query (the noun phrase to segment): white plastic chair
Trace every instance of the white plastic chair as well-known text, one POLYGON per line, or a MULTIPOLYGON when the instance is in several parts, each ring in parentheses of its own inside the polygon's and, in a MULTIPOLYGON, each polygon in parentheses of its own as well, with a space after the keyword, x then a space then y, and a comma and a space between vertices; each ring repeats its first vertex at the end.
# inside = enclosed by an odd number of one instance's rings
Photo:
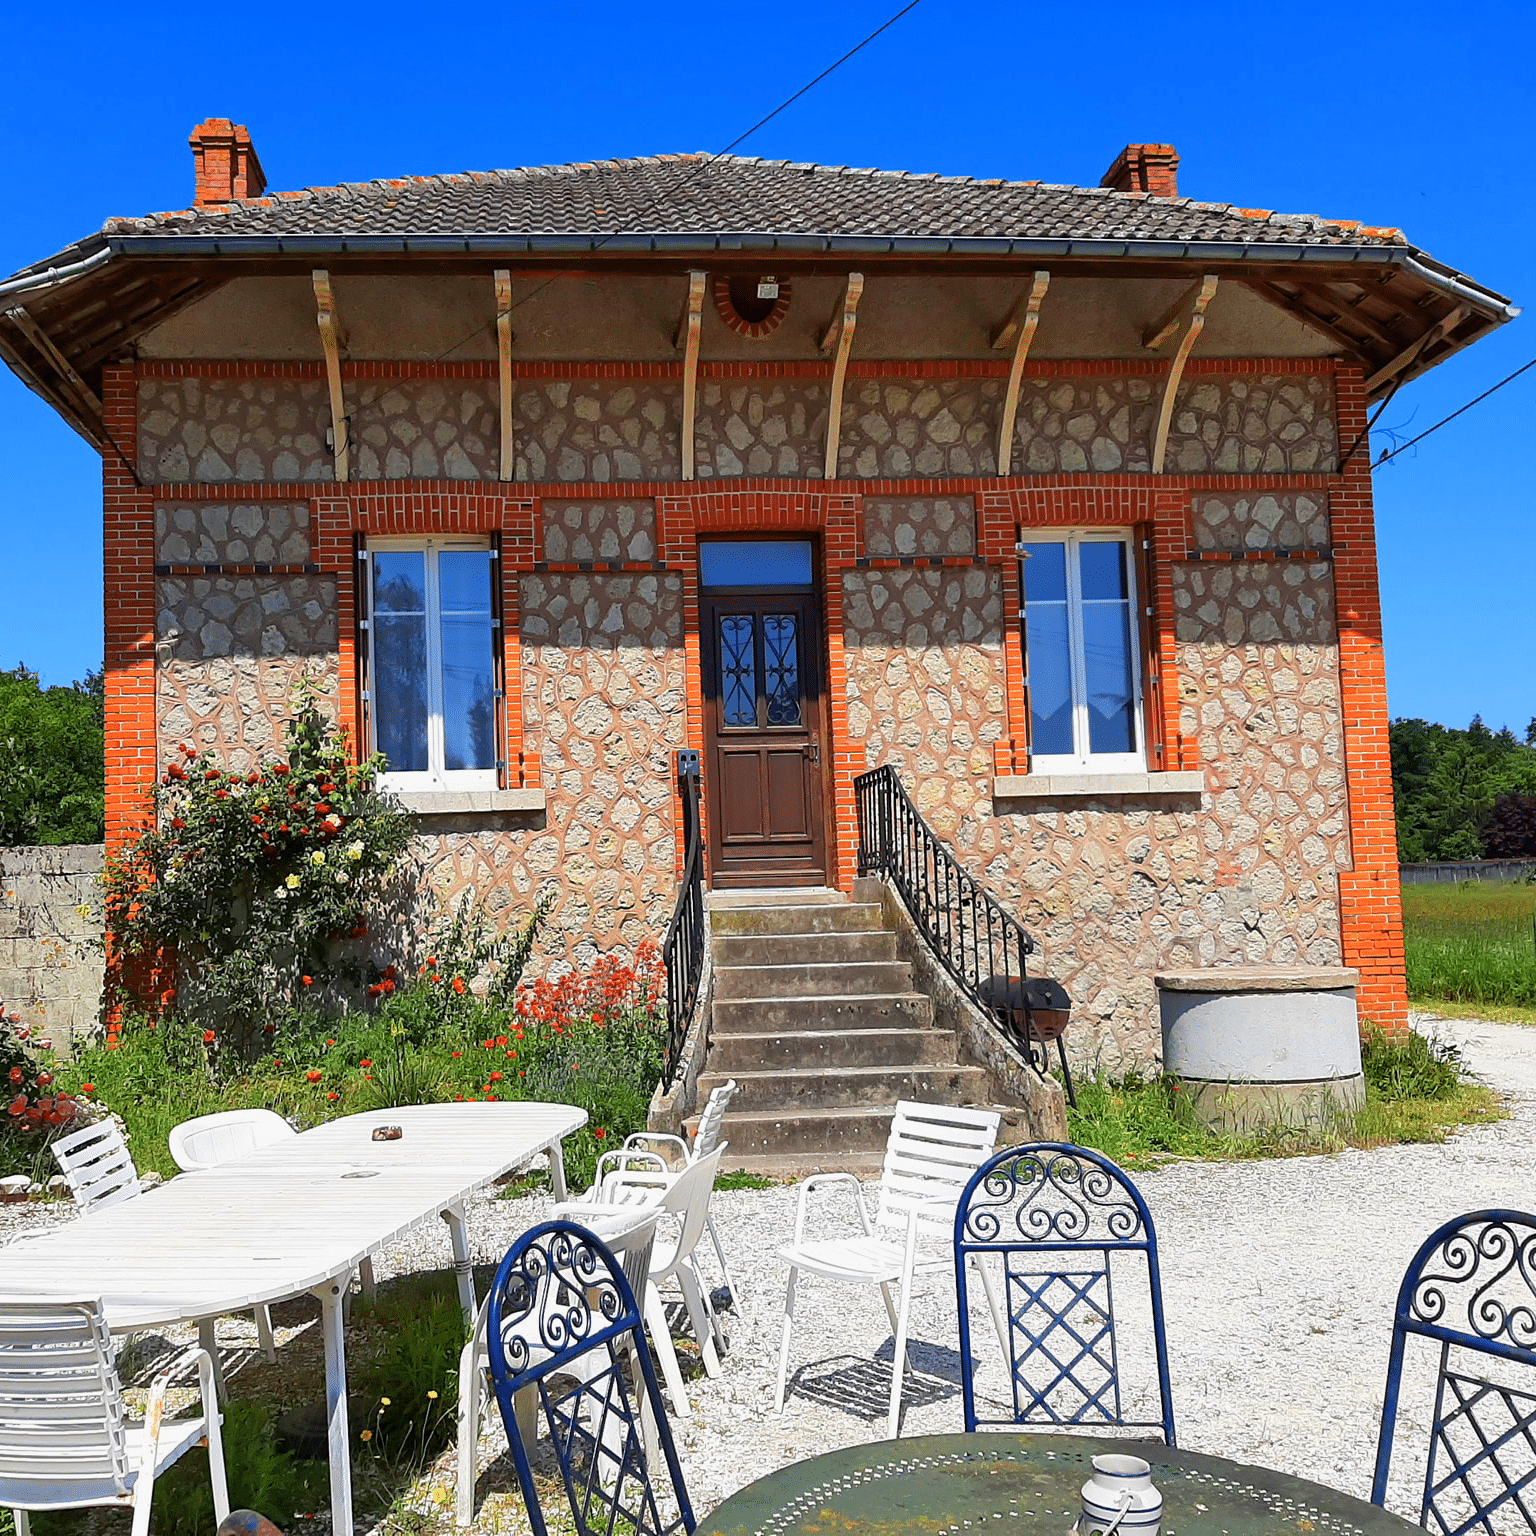
MULTIPOLYGON (((680 1137, 666 1133, 640 1132, 631 1134, 621 1147, 604 1154, 599 1160, 594 1186, 587 1199, 601 1199, 600 1188, 605 1178, 627 1169, 676 1172, 719 1148, 723 1152, 730 1144, 721 1140, 724 1116, 731 1100, 738 1091, 738 1084, 732 1078, 712 1091, 700 1116, 691 1146, 680 1137), (681 1159, 675 1162, 660 1148, 675 1149, 681 1159)), ((724 1248, 711 1214, 707 1219, 706 1225, 729 1297, 735 1302, 737 1293, 724 1248)))
MULTIPOLYGON (((953 1263, 952 1232, 956 1206, 972 1173, 993 1154, 1001 1117, 997 1112, 900 1100, 896 1107, 880 1177, 878 1210, 871 1224, 858 1180, 850 1173, 817 1174, 801 1183, 793 1243, 778 1254, 789 1265, 775 1410, 783 1413, 797 1283, 801 1269, 830 1280, 879 1286, 895 1338, 887 1437, 898 1437, 904 1371, 910 1369, 906 1347, 913 1279, 947 1269, 953 1263), (851 1190, 861 1229, 859 1237, 807 1240, 805 1234, 808 1197, 815 1189, 839 1184, 851 1190), (918 1245, 920 1238, 944 1239, 944 1252, 919 1256, 918 1245), (899 1285, 898 1300, 893 1304, 891 1284, 899 1285)), ((991 1298, 993 1280, 983 1266, 982 1277, 991 1298)))
POLYGON ((291 1139, 298 1134, 284 1117, 269 1109, 252 1108, 213 1113, 182 1122, 173 1128, 168 1136, 169 1152, 182 1171, 202 1171, 252 1154, 265 1147, 291 1139))
POLYGON ((709 1201, 723 1148, 717 1147, 713 1153, 690 1164, 681 1174, 659 1174, 645 1170, 610 1174, 605 1180, 597 1202, 570 1202, 554 1208, 553 1216, 588 1224, 617 1204, 655 1205, 662 1213, 678 1217, 680 1224, 676 1239, 659 1239, 655 1247, 641 1305, 646 1326, 657 1354, 675 1414, 686 1419, 691 1412, 666 1317, 660 1288, 676 1281, 708 1375, 716 1378, 721 1371, 716 1344, 721 1331, 692 1257, 707 1222, 709 1201))
POLYGON ((216 1521, 228 1515, 229 1503, 211 1356, 201 1348, 191 1349, 154 1379, 142 1425, 128 1424, 112 1341, 99 1299, 0 1298, 0 1505, 12 1508, 19 1536, 30 1536, 29 1512, 105 1506, 132 1507, 132 1536, 148 1536, 155 1477, 195 1444, 207 1444, 216 1521), (164 1397, 171 1380, 194 1363, 198 1371, 202 1413, 193 1419, 165 1420, 164 1397))
POLYGON ((52 1141, 50 1150, 68 1182, 79 1210, 104 1209, 141 1194, 143 1187, 122 1133, 114 1119, 105 1119, 52 1141))
MULTIPOLYGON (((456 1525, 469 1526, 474 1518, 474 1493, 477 1480, 477 1451, 481 1422, 489 1398, 486 1326, 490 1303, 489 1293, 480 1306, 460 1355, 457 1424, 456 1525)), ((585 1224, 617 1257, 636 1297, 643 1294, 650 1267, 656 1224, 661 1214, 659 1209, 633 1207, 609 1210, 585 1224)), ((527 1440, 533 1436, 534 1404, 518 1402, 519 1422, 527 1440)), ((654 1430, 647 1413, 641 1416, 646 1456, 654 1456, 654 1430)), ((529 1339, 529 1343, 536 1351, 542 1341, 529 1339)))

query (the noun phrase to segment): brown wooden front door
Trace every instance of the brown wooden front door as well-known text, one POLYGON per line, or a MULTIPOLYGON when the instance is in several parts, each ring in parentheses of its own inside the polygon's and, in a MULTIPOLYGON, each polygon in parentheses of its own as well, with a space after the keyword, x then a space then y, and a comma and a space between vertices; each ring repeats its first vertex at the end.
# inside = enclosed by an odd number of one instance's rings
POLYGON ((727 887, 825 884, 826 878, 822 736, 822 668, 819 605, 815 592, 704 591, 701 604, 702 652, 707 740, 704 773, 708 798, 710 867, 713 885, 727 887))

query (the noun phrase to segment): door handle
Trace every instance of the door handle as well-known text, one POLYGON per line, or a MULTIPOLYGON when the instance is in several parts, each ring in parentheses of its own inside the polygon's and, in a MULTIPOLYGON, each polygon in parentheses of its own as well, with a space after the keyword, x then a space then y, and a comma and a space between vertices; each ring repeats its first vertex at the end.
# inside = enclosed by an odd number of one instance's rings
POLYGON ((819 743, 813 739, 801 749, 811 763, 819 763, 819 743))

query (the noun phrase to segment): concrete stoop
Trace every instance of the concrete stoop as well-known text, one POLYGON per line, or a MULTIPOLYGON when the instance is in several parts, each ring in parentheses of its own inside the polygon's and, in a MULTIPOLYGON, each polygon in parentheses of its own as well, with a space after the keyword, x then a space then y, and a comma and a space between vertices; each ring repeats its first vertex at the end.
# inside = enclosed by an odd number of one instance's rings
POLYGON ((724 1121, 725 1167, 793 1177, 827 1168, 869 1174, 879 1169, 895 1101, 901 1098, 974 1105, 988 1103, 991 1079, 986 1069, 960 1063, 955 1032, 935 1026, 933 1002, 914 987, 910 964, 897 958, 896 934, 885 926, 880 904, 849 901, 838 892, 734 892, 710 897, 714 988, 709 1052, 698 1085, 698 1103, 717 1085, 733 1077, 740 1088, 724 1121))

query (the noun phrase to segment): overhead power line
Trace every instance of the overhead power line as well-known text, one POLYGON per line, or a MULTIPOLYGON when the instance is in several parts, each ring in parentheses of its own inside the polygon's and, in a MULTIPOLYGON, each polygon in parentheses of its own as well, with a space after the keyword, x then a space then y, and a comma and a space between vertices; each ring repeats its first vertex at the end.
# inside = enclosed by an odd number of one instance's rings
POLYGON ((1536 357, 1525 364, 1410 440, 1381 455, 1374 463, 1378 467, 1394 458, 1469 410, 1532 368, 1536 366, 1536 357))

